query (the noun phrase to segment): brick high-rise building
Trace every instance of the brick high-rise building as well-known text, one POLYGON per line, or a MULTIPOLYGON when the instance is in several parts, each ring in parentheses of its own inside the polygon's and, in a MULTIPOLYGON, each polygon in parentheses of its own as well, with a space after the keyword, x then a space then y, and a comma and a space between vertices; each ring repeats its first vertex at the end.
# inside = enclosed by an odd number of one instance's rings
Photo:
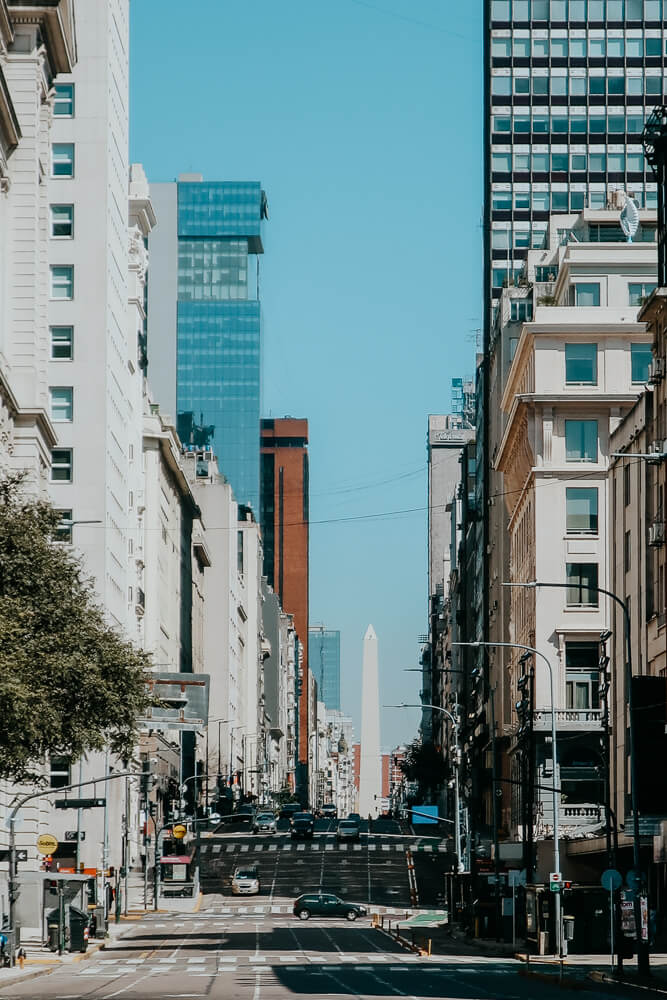
POLYGON ((308 420, 285 418, 261 420, 261 485, 260 514, 264 543, 264 573, 270 585, 279 596, 283 609, 293 616, 295 629, 302 648, 300 676, 297 680, 298 700, 296 747, 296 777, 297 793, 307 797, 309 748, 309 693, 314 685, 308 667, 308 593, 309 507, 308 420))

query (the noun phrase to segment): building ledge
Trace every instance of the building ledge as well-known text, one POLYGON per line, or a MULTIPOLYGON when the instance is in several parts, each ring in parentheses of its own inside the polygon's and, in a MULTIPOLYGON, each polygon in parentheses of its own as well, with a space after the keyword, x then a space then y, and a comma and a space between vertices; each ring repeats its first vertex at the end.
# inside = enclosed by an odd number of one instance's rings
POLYGON ((72 0, 9 0, 8 6, 9 14, 14 24, 38 24, 42 30, 46 43, 48 56, 54 75, 71 73, 77 61, 76 46, 72 0))

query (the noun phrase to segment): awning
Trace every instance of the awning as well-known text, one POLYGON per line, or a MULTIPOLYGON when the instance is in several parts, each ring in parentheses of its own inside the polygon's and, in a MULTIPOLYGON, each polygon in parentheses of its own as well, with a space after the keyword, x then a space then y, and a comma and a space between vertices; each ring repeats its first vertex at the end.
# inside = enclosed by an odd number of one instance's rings
POLYGON ((173 855, 171 856, 167 856, 160 858, 160 864, 189 864, 192 859, 188 856, 181 856, 173 855))

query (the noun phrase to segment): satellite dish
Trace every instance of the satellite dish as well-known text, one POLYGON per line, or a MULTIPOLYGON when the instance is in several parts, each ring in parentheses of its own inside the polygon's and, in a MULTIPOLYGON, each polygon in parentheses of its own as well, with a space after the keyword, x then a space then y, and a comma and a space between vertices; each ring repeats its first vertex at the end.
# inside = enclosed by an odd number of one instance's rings
POLYGON ((629 243, 633 243, 633 238, 637 233, 639 226, 639 212, 637 203, 634 198, 627 196, 625 204, 620 215, 620 222, 621 228, 629 243))

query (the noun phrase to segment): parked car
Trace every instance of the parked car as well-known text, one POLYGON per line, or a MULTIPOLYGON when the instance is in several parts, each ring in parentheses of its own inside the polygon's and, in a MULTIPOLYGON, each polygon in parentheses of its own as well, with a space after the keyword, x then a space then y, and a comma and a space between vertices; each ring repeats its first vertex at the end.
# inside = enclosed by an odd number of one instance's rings
POLYGON ((353 821, 357 823, 357 825, 361 826, 361 818, 360 814, 356 813, 348 813, 347 820, 353 821))
POLYGON ((258 833, 262 832, 269 833, 275 833, 277 828, 277 823, 275 815, 271 812, 265 811, 266 812, 261 812, 256 815, 253 822, 253 832, 258 833))
POLYGON ((302 812, 298 812, 293 815, 291 822, 291 837, 295 839, 300 837, 309 838, 313 838, 314 828, 314 817, 312 813, 302 812))
POLYGON ((343 917, 350 921, 354 921, 361 916, 365 916, 367 912, 366 908, 360 905, 352 903, 347 903, 334 894, 326 893, 308 893, 300 896, 296 899, 293 909, 294 915, 305 921, 311 916, 320 916, 343 917))
POLYGON ((354 821, 348 819, 339 821, 336 836, 338 841, 349 840, 359 840, 360 834, 359 825, 354 821))
POLYGON ((332 803, 326 803, 321 806, 320 814, 323 818, 330 819, 337 819, 337 810, 336 806, 332 803))
POLYGON ((231 885, 232 894, 237 895, 255 895, 260 894, 261 884, 257 867, 253 865, 236 867, 232 876, 231 885))
POLYGON ((279 816, 281 819, 286 818, 291 820, 294 814, 300 812, 302 809, 301 804, 296 802, 290 802, 283 805, 280 811, 279 816))

